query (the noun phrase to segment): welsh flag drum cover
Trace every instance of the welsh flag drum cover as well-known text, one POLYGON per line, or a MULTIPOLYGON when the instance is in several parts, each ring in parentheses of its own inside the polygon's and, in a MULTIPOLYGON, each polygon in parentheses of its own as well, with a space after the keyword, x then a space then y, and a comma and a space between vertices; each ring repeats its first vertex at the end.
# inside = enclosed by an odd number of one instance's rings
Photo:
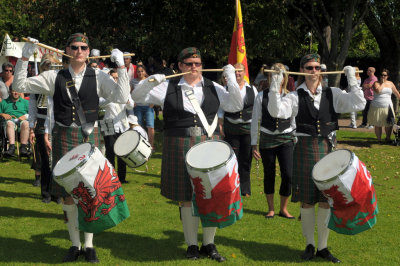
POLYGON ((241 195, 237 161, 235 156, 235 158, 227 162, 226 168, 221 168, 211 172, 191 171, 191 179, 193 186, 193 196, 192 200, 193 210, 193 214, 200 217, 203 227, 214 227, 223 228, 233 224, 242 218, 243 214, 243 207, 241 195))
MULTIPOLYGON (((78 208, 79 229, 85 232, 98 233, 115 226, 130 216, 129 210, 126 201, 119 179, 112 165, 101 153, 96 146, 95 151, 92 155, 89 162, 79 169, 75 175, 64 178, 61 183, 56 179, 66 190, 73 198, 78 208)), ((77 156, 73 154, 70 160, 77 156)))

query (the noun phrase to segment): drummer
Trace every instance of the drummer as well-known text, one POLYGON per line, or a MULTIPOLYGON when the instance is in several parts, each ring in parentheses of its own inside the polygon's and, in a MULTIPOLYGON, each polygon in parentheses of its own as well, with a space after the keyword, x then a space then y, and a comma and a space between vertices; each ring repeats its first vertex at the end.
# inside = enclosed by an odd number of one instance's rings
MULTIPOLYGON (((117 64, 119 78, 117 83, 107 74, 97 69, 87 68, 85 63, 90 51, 88 37, 80 33, 75 33, 68 37, 66 44, 66 53, 71 56, 69 69, 46 71, 35 77, 27 78, 27 69, 29 57, 36 51, 36 43, 26 42, 22 52, 22 58, 17 61, 14 80, 15 86, 21 92, 42 94, 52 96, 54 103, 53 109, 55 122, 51 125, 52 130, 52 141, 53 167, 63 155, 81 143, 84 137, 80 127, 81 123, 74 105, 72 105, 71 88, 76 87, 82 108, 85 112, 86 121, 93 124, 94 128, 93 132, 88 136, 89 142, 98 146, 102 142, 100 133, 95 122, 98 118, 98 108, 99 96, 117 103, 127 103, 129 95, 129 80, 124 66, 123 53, 117 49, 112 50, 111 60, 117 64)), ((63 197, 63 209, 66 215, 67 225, 72 244, 62 262, 76 261, 81 253, 85 253, 85 259, 90 262, 99 262, 93 244, 93 233, 85 233, 85 249, 81 249, 80 235, 78 223, 78 210, 71 196, 53 180, 51 187, 51 194, 55 197, 63 197)), ((29 39, 33 42, 38 42, 34 39, 29 39)))
MULTIPOLYGON (((338 113, 344 113, 363 110, 365 103, 362 90, 358 85, 354 68, 347 65, 344 70, 350 89, 349 94, 338 88, 332 87, 322 87, 321 82, 322 81, 320 59, 319 54, 307 54, 300 61, 300 72, 314 75, 300 76, 298 82, 298 86, 295 91, 282 98, 279 91, 279 86, 271 86, 268 96, 269 98, 268 109, 272 117, 284 119, 295 117, 296 121, 296 135, 298 139, 294 152, 292 187, 292 202, 301 202, 301 218, 303 235, 305 236, 307 245, 305 251, 300 257, 307 261, 317 257, 336 263, 341 261, 328 252, 327 245, 329 231, 325 223, 329 214, 329 205, 325 196, 316 188, 311 175, 313 166, 336 146, 335 134, 338 127, 338 113), (315 253, 314 233, 315 227, 315 203, 319 203, 317 218, 318 240, 317 252, 315 253)), ((281 84, 284 75, 280 72, 272 74, 272 84, 281 84)))
MULTIPOLYGON (((181 72, 190 72, 182 77, 166 81, 164 75, 154 75, 140 82, 132 94, 133 100, 143 103, 159 105, 163 108, 164 122, 164 138, 161 179, 161 194, 169 199, 180 202, 180 209, 185 241, 188 246, 186 254, 187 259, 199 259, 201 254, 220 262, 227 260, 219 254, 214 243, 216 227, 203 227, 203 239, 202 246, 199 251, 197 237, 199 217, 192 216, 192 188, 190 179, 185 166, 185 155, 192 146, 207 139, 206 130, 195 111, 189 99, 186 95, 186 91, 192 91, 207 119, 207 128, 216 119, 216 114, 220 105, 226 112, 237 112, 243 108, 243 102, 235 76, 235 70, 231 64, 224 67, 224 74, 228 79, 229 92, 220 85, 207 79, 202 76, 202 61, 199 49, 192 47, 182 49, 178 56, 178 65, 181 72)), ((215 134, 212 139, 219 138, 215 134)))

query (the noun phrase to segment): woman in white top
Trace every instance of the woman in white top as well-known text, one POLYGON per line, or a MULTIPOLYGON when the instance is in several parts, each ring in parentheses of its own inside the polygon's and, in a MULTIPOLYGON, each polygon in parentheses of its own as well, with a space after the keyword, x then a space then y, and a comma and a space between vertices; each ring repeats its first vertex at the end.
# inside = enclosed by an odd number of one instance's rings
POLYGON ((381 141, 382 131, 382 127, 385 127, 386 135, 386 142, 390 142, 390 140, 393 124, 389 121, 388 123, 389 108, 392 113, 393 111, 393 107, 391 99, 391 94, 393 93, 400 100, 400 95, 395 86, 392 82, 388 80, 388 75, 389 71, 387 69, 383 69, 381 73, 381 77, 379 81, 374 83, 373 87, 374 93, 374 99, 372 100, 370 109, 368 113, 368 118, 369 124, 375 126, 375 133, 377 137, 378 141, 381 141))

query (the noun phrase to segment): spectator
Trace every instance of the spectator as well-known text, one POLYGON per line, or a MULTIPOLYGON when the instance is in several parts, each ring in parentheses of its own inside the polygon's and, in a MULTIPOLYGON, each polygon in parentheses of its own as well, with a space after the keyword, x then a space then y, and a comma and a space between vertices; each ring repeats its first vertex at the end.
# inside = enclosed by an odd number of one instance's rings
MULTIPOLYGON (((289 75, 288 77, 287 90, 290 92, 295 90, 295 82, 293 77, 289 75)), ((289 67, 286 65, 284 65, 286 71, 289 71, 289 67)), ((326 65, 325 68, 326 70, 326 65)))
POLYGON ((13 77, 14 67, 12 64, 7 62, 8 63, 3 63, 2 67, 2 71, 0 79, 0 102, 3 100, 8 98, 9 96, 9 88, 11 85, 13 81, 13 77))
POLYGON ((375 68, 373 67, 369 67, 367 71, 368 76, 369 76, 363 83, 362 88, 364 92, 364 98, 366 99, 366 103, 365 108, 362 113, 363 114, 363 118, 362 123, 360 126, 361 127, 373 128, 374 127, 370 125, 367 127, 367 124, 369 124, 368 118, 368 114, 370 106, 371 103, 374 97, 373 86, 374 83, 378 81, 377 77, 375 75, 375 68))
POLYGON ((20 126, 20 141, 21 145, 20 150, 20 155, 25 156, 29 155, 28 138, 29 136, 28 111, 29 102, 25 99, 21 98, 20 93, 12 90, 12 86, 10 86, 10 97, 4 100, 0 104, 0 114, 6 121, 6 134, 8 138, 9 142, 9 148, 4 154, 8 156, 13 156, 15 151, 15 128, 20 126))
POLYGON ((131 56, 129 56, 125 55, 130 53, 128 52, 124 52, 124 61, 125 67, 128 73, 129 79, 129 81, 134 80, 132 79, 137 78, 137 74, 136 72, 137 66, 131 63, 131 56))
MULTIPOLYGON (((357 128, 357 122, 356 124, 357 118, 357 112, 350 112, 350 123, 349 127, 355 129, 357 128)), ((357 80, 358 85, 361 86, 361 78, 359 73, 356 72, 360 70, 359 69, 358 67, 354 67, 356 71, 355 75, 357 80)), ((350 89, 350 88, 348 86, 347 91, 348 93, 350 89)))

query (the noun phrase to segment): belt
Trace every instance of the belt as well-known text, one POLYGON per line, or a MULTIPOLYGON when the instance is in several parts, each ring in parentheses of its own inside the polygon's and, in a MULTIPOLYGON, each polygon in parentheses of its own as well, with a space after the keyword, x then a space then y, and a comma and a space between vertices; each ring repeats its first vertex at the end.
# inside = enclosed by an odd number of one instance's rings
POLYGON ((203 127, 190 127, 188 128, 175 128, 165 129, 164 134, 166 136, 167 136, 174 137, 172 136, 181 137, 186 137, 199 136, 208 135, 203 127))

